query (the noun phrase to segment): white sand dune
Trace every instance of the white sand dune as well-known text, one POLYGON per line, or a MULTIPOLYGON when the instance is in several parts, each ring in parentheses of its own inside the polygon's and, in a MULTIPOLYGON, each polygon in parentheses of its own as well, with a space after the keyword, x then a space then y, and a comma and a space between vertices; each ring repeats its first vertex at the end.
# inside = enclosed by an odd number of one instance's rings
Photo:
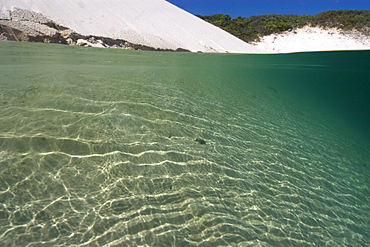
POLYGON ((316 27, 305 26, 305 27, 279 34, 273 34, 262 38, 260 42, 256 43, 255 46, 258 50, 264 53, 286 53, 308 51, 321 51, 344 50, 370 50, 370 37, 354 30, 345 32, 334 28, 327 28, 327 29, 316 27))
POLYGON ((69 28, 83 35, 91 35, 125 40, 135 44, 139 44, 155 48, 176 50, 180 48, 192 51, 213 52, 252 53, 256 52, 254 47, 224 31, 169 3, 164 0, 105 0, 107 1, 96 0, 1 0, 0 5, 1 15, 6 15, 8 10, 17 8, 39 12, 59 24, 69 28))

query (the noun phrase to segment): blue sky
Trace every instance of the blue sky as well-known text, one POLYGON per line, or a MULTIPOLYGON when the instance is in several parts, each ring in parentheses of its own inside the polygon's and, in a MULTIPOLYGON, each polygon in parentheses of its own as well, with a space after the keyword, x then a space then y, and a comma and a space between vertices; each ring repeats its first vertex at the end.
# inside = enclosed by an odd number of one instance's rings
POLYGON ((353 9, 357 10, 370 9, 370 0, 166 0, 169 2, 193 14, 207 15, 211 15, 219 13, 228 14, 235 18, 238 16, 248 17, 253 15, 272 14, 274 13, 279 14, 309 14, 313 15, 321 12, 330 10, 353 9))

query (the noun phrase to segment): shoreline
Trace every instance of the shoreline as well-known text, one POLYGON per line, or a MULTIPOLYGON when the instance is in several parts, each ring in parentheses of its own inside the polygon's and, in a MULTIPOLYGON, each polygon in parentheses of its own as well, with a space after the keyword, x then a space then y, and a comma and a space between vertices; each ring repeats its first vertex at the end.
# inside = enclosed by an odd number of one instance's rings
MULTIPOLYGON (((214 50, 210 49, 205 51, 190 50, 182 47, 162 46, 158 44, 153 46, 131 42, 124 38, 120 39, 90 34, 86 35, 77 32, 71 28, 66 27, 60 24, 40 13, 16 8, 9 12, 3 11, 0 14, 0 40, 51 43, 106 48, 114 48, 134 50, 145 50, 156 51, 216 53, 255 54, 278 54, 304 52, 337 51, 370 50, 370 36, 364 34, 356 30, 346 31, 335 28, 326 28, 305 26, 301 28, 291 30, 262 37, 260 42, 247 43, 240 40, 242 42, 251 47, 254 51, 235 52, 224 50, 214 50)), ((201 39, 196 41, 201 43, 201 39)))

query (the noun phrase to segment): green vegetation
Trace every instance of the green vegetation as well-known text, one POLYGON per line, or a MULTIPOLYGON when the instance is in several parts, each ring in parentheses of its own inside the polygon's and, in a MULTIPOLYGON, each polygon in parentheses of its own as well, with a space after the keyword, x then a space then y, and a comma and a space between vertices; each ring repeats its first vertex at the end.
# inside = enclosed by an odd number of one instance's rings
POLYGON ((260 37, 275 33, 279 33, 308 25, 333 28, 334 27, 339 28, 345 31, 355 29, 367 35, 370 35, 370 10, 340 10, 336 11, 328 11, 320 13, 316 15, 280 15, 276 14, 245 17, 238 17, 233 19, 230 15, 217 14, 210 16, 197 16, 212 24, 221 28, 239 38, 247 42, 259 41, 260 37))

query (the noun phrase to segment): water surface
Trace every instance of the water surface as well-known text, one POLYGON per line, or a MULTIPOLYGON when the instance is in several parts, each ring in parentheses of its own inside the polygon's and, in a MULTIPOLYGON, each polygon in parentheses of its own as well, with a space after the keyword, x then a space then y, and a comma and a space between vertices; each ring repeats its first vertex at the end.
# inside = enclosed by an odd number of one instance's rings
POLYGON ((45 44, 0 42, 0 246, 11 246, 261 246, 366 246, 370 241, 370 81, 370 51, 305 53, 278 55, 205 54, 151 52, 90 48, 45 44))

